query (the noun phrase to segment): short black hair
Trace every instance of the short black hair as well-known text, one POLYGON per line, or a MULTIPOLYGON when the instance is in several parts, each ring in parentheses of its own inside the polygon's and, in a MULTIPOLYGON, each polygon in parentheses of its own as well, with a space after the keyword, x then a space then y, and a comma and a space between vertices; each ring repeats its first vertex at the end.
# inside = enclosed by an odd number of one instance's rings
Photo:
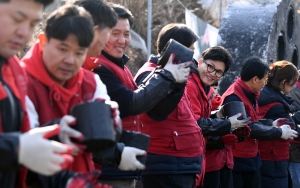
POLYGON ((172 23, 163 27, 159 33, 158 36, 156 43, 157 52, 160 53, 161 53, 163 49, 170 39, 173 39, 180 43, 188 48, 195 42, 200 38, 187 26, 187 25, 179 23, 172 23))
POLYGON ((62 41, 66 39, 70 34, 74 34, 78 39, 79 46, 84 47, 89 47, 93 39, 94 35, 94 25, 92 19, 90 15, 84 8, 73 5, 65 5, 53 12, 49 15, 46 21, 45 29, 44 29, 48 40, 54 38, 62 41))
POLYGON ((223 72, 227 72, 231 65, 233 61, 232 58, 231 54, 225 48, 221 46, 214 46, 216 47, 211 47, 205 50, 202 54, 202 59, 205 60, 209 59, 213 60, 217 60, 223 62, 224 62, 225 66, 225 71, 223 72))
POLYGON ((248 81, 254 77, 256 76, 260 79, 261 79, 270 71, 269 67, 267 63, 261 59, 256 57, 250 57, 244 61, 240 74, 241 79, 244 81, 248 81))
MULTIPOLYGON (((53 3, 54 0, 32 0, 34 1, 41 4, 45 7, 52 3, 53 3)), ((10 0, 0 0, 0 2, 10 2, 10 0)))
POLYGON ((74 4, 85 8, 91 15, 93 19, 95 25, 99 26, 100 31, 101 30, 107 28, 105 27, 112 28, 117 24, 118 15, 117 17, 117 15, 113 9, 109 4, 101 0, 76 0, 72 2, 74 4))
POLYGON ((111 3, 109 5, 113 8, 116 13, 118 17, 118 19, 122 18, 123 19, 128 19, 130 26, 131 26, 133 22, 133 18, 134 18, 131 12, 132 11, 130 11, 126 8, 123 6, 119 4, 115 4, 111 3))

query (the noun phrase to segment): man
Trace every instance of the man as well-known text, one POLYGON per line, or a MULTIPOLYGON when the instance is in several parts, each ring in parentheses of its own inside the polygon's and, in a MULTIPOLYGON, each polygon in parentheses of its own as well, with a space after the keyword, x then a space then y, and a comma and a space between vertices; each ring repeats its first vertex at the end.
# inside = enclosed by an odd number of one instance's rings
MULTIPOLYGON (((232 187, 232 176, 233 160, 231 148, 231 145, 235 144, 238 140, 236 134, 229 134, 231 130, 242 126, 246 126, 248 120, 238 120, 239 114, 225 119, 211 118, 212 100, 214 92, 210 85, 217 83, 224 74, 229 68, 232 63, 232 58, 228 51, 224 48, 220 46, 217 46, 206 49, 202 54, 202 58, 198 61, 198 66, 195 65, 191 66, 191 73, 186 87, 190 100, 194 114, 198 124, 202 129, 203 135, 206 136, 205 167, 202 171, 202 174, 205 174, 203 187, 215 188, 219 188, 221 185, 225 187, 232 187), (209 130, 208 127, 212 127, 209 130)), ((241 136, 248 136, 246 135, 238 135, 241 136)))
POLYGON ((101 0, 74 0, 69 3, 84 7, 91 15, 94 23, 94 37, 92 42, 88 50, 88 56, 86 60, 88 62, 85 62, 83 67, 87 69, 89 69, 88 65, 89 66, 93 66, 94 62, 92 58, 90 61, 90 57, 94 57, 99 55, 104 47, 104 46, 108 40, 109 39, 112 28, 116 25, 117 21, 117 16, 113 9, 105 2, 101 0))
POLYGON ((71 148, 57 142, 51 142, 45 139, 58 133, 60 127, 51 127, 35 129, 24 134, 18 132, 27 132, 30 128, 30 124, 27 113, 27 98, 26 78, 23 71, 19 65, 18 58, 14 55, 25 46, 30 39, 36 25, 41 21, 43 10, 52 0, 45 1, 33 0, 28 0, 24 1, 18 0, 1 0, 0 3, 0 66, 1 71, 0 76, 1 83, 0 90, 0 109, 1 113, 0 132, 0 160, 0 183, 1 187, 20 187, 24 185, 26 172, 24 168, 21 171, 21 164, 36 172, 46 175, 50 175, 58 172, 66 165, 67 159, 60 155, 65 152, 69 154, 68 150, 72 150, 71 148), (19 175, 15 174, 19 169, 19 175))
POLYGON ((232 150, 234 159, 233 178, 233 187, 243 187, 256 188, 261 187, 261 179, 260 172, 261 160, 258 151, 258 140, 273 140, 281 138, 286 140, 296 138, 297 132, 291 129, 288 125, 284 125, 278 128, 277 129, 277 121, 272 122, 276 127, 263 125, 258 122, 258 105, 257 101, 260 91, 265 84, 268 75, 269 69, 268 65, 262 60, 258 58, 253 57, 245 60, 241 70, 240 76, 227 90, 222 96, 224 100, 223 104, 226 104, 232 101, 240 101, 244 103, 246 112, 248 117, 251 117, 252 123, 249 124, 251 131, 250 137, 245 139, 245 141, 235 144, 232 150))
MULTIPOLYGON (((181 65, 173 65, 170 60, 168 68, 157 70, 152 76, 146 84, 138 88, 135 83, 129 70, 125 65, 129 58, 125 53, 130 43, 130 27, 132 20, 132 16, 129 10, 119 5, 111 5, 118 16, 118 21, 116 26, 112 30, 108 41, 105 45, 101 55, 97 56, 97 62, 90 66, 88 68, 98 74, 107 88, 108 94, 112 100, 116 101, 119 105, 120 115, 122 119, 123 129, 134 131, 140 131, 140 120, 138 115, 151 109, 163 98, 171 91, 175 82, 182 82, 188 78, 186 78, 190 69, 185 67, 185 62, 181 65)), ((113 169, 106 166, 102 166, 102 174, 100 177, 101 181, 114 186, 115 187, 135 187, 135 179, 139 179, 139 172, 124 172, 113 169)))
MULTIPOLYGON (((82 69, 81 66, 84 62, 88 48, 93 39, 94 25, 89 13, 82 8, 74 5, 72 6, 63 6, 48 16, 46 23, 45 34, 39 34, 39 40, 27 53, 22 60, 29 77, 28 85, 29 91, 28 93, 32 107, 32 121, 36 126, 50 122, 59 122, 60 126, 73 137, 78 138, 77 131, 71 129, 67 126, 74 124, 76 120, 74 117, 67 115, 73 106, 82 102, 89 101, 93 101, 101 99, 109 102, 110 100, 106 92, 105 86, 101 81, 98 76, 89 71, 82 69)), ((122 170, 134 169, 141 169, 145 167, 137 161, 136 155, 144 155, 144 151, 138 149, 123 146, 122 148, 116 148, 110 157, 111 161, 122 170)), ((74 147, 78 148, 75 154, 73 166, 68 169, 77 172, 90 172, 94 170, 94 165, 92 159, 91 153, 83 152, 67 138, 62 134, 58 135, 62 142, 67 142, 74 147)), ((36 178, 31 178, 30 184, 36 186, 39 182, 41 187, 65 187, 68 179, 75 175, 71 172, 63 172, 51 178, 38 177, 42 181, 38 182, 36 178)))

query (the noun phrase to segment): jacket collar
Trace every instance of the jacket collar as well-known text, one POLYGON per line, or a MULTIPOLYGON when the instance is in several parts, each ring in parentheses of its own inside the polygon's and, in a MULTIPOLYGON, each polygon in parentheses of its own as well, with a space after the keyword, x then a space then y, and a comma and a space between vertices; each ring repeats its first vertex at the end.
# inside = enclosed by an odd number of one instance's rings
POLYGON ((267 86, 264 86, 261 92, 261 96, 258 101, 261 106, 268 104, 272 102, 279 102, 283 103, 286 107, 288 109, 291 111, 291 105, 293 100, 289 97, 285 95, 280 92, 276 91, 272 88, 267 86))
POLYGON ((114 63, 123 69, 124 69, 124 65, 128 62, 130 58, 125 54, 123 54, 122 58, 116 58, 112 56, 103 50, 102 50, 101 54, 103 55, 112 62, 114 63))

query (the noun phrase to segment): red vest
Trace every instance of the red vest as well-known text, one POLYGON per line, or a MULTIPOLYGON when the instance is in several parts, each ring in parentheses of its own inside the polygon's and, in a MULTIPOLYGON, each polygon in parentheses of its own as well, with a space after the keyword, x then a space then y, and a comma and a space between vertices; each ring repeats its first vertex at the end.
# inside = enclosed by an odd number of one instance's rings
MULTIPOLYGON (((26 69, 28 73, 28 95, 35 107, 35 109, 39 117, 39 121, 40 125, 50 121, 56 118, 60 118, 70 113, 70 109, 75 105, 82 102, 91 100, 93 98, 96 88, 96 82, 94 76, 95 76, 92 72, 85 70, 81 68, 75 76, 68 80, 64 87, 61 86, 52 80, 48 74, 43 64, 41 56, 42 52, 39 48, 39 44, 35 44, 29 51, 22 60, 26 69)), ((92 160, 92 154, 86 152, 82 154, 74 157, 74 162, 68 169, 79 172, 85 172, 89 171, 94 170, 94 164, 92 160)))
MULTIPOLYGON (((180 101, 174 111, 170 114, 166 120, 160 121, 156 121, 152 119, 145 113, 140 116, 142 124, 141 131, 146 134, 150 135, 151 139, 150 144, 148 151, 154 154, 174 156, 181 157, 197 157, 203 154, 203 147, 204 141, 201 129, 199 127, 196 123, 194 117, 187 95, 185 91, 180 101)), ((157 65, 148 61, 140 70, 136 78, 142 73, 146 71, 152 71, 157 65)))
MULTIPOLYGON (((263 160, 273 161, 277 161, 288 160, 289 158, 289 140, 278 139, 276 140, 260 140, 259 143, 260 158, 263 160)), ((267 105, 261 106, 260 105, 260 109, 259 118, 264 118, 268 111, 274 106, 278 104, 282 105, 283 104, 279 102, 275 102, 267 105)))
MULTIPOLYGON (((21 132, 26 132, 30 130, 28 115, 26 111, 25 100, 25 98, 27 94, 27 79, 24 71, 20 66, 18 58, 15 56, 13 57, 8 59, 8 61, 2 66, 1 70, 1 74, 4 80, 11 90, 11 91, 14 95, 19 101, 21 105, 23 113, 23 117, 20 129, 21 132)), ((16 187, 25 187, 25 183, 27 171, 27 169, 23 167, 17 174, 16 179, 16 187)), ((3 87, 2 83, 0 81, 0 100, 7 98, 7 94, 3 87)), ((0 132, 2 132, 2 120, 0 119, 0 132)))
MULTIPOLYGON (((96 62, 98 65, 99 66, 103 65, 104 66, 114 73, 114 74, 121 82, 124 86, 133 91, 137 89, 137 87, 134 81, 129 69, 125 66, 124 65, 124 70, 120 67, 118 66, 114 63, 109 60, 103 55, 100 55, 96 57, 96 62)), ((139 131, 140 133, 140 120, 139 115, 132 115, 134 116, 129 116, 122 118, 122 123, 123 129, 128 130, 135 131, 139 131)))
MULTIPOLYGON (((213 90, 212 88, 208 94, 205 93, 203 86, 199 77, 195 73, 191 73, 187 84, 187 90, 190 100, 195 116, 196 120, 200 118, 208 118, 210 117, 211 109, 211 101, 213 94, 213 90)), ((217 150, 205 150, 206 166, 205 171, 208 172, 214 171, 222 169, 226 164, 228 168, 233 168, 233 164, 232 147, 228 145, 225 145, 225 149, 217 150)))
MULTIPOLYGON (((242 78, 238 78, 227 90, 222 96, 223 102, 226 97, 231 95, 233 94, 237 95, 240 100, 244 103, 247 114, 251 117, 252 121, 258 121, 258 105, 256 101, 256 112, 254 109, 251 103, 244 92, 243 89, 252 92, 248 86, 240 79, 242 78)), ((255 139, 249 138, 247 137, 244 142, 237 143, 233 146, 232 150, 234 158, 235 157, 248 158, 252 158, 256 156, 258 153, 258 141, 255 139)))

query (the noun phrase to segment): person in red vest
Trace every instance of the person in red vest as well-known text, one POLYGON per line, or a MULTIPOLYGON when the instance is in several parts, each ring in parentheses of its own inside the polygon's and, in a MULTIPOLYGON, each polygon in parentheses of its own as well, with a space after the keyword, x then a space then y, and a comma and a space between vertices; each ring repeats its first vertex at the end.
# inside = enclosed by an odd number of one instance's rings
MULTIPOLYGON (((60 126, 63 130, 59 137, 60 141, 68 143, 77 148, 74 159, 73 165, 69 167, 69 171, 63 171, 50 178, 34 174, 33 173, 28 182, 30 186, 43 187, 72 187, 77 185, 73 182, 65 181, 73 177, 75 172, 91 172, 95 169, 91 153, 83 152, 67 138, 63 135, 66 133, 78 139, 78 132, 68 127, 77 121, 74 117, 67 115, 72 107, 84 101, 92 101, 101 99, 109 102, 110 98, 107 94, 105 86, 101 81, 98 76, 80 67, 85 61, 88 48, 93 39, 94 25, 90 14, 81 7, 72 5, 62 7, 50 14, 46 21, 45 30, 45 34, 39 34, 39 40, 26 54, 23 58, 22 62, 28 74, 28 94, 32 106, 31 110, 31 122, 37 126, 54 122, 59 122, 60 126)), ((143 165, 137 161, 136 155, 144 155, 145 151, 129 147, 122 147, 121 149, 115 148, 114 152, 108 157, 120 168, 124 170, 133 169, 144 169, 143 165)))
POLYGON ((46 175, 52 175, 62 170, 66 164, 67 160, 62 154, 72 150, 72 148, 54 141, 49 141, 44 139, 59 133, 59 126, 51 126, 43 128, 36 128, 30 131, 30 123, 27 110, 28 99, 26 83, 27 79, 24 70, 20 67, 19 60, 15 55, 19 51, 25 46, 30 39, 36 25, 41 21, 44 8, 53 1, 51 0, 30 0, 26 1, 10 0, 5 1, 1 0, 0 5, 0 74, 0 154, 0 183, 1 187, 23 187, 25 183, 26 171, 25 167, 33 171, 46 175))
MULTIPOLYGON (((291 63, 287 61, 278 61, 270 65, 270 71, 268 75, 267 84, 263 88, 260 93, 258 101, 259 109, 259 118, 262 118, 275 120, 279 118, 286 118, 288 122, 282 122, 285 123, 291 122, 293 126, 291 127, 296 129, 294 121, 294 116, 289 114, 292 112, 291 105, 292 101, 289 97, 285 96, 290 93, 293 87, 297 81, 299 77, 298 71, 296 67, 291 63)), ((262 161, 262 165, 260 170, 261 174, 261 178, 262 187, 267 188, 276 187, 280 188, 284 188, 288 187, 288 178, 289 152, 290 140, 277 139, 279 140, 265 141, 259 141, 259 145, 260 157, 262 161)), ((294 142, 299 144, 299 141, 293 141, 294 142)))
MULTIPOLYGON (((261 187, 261 177, 260 173, 261 161, 258 148, 259 140, 274 140, 282 138, 286 140, 295 138, 297 136, 297 132, 291 129, 289 125, 282 125, 281 127, 265 126, 258 122, 259 116, 259 109, 257 101, 259 96, 260 91, 265 84, 270 69, 264 61, 256 57, 252 57, 245 60, 241 69, 240 76, 226 91, 222 96, 224 105, 232 101, 241 101, 244 103, 247 116, 251 118, 252 123, 249 124, 251 131, 250 137, 245 139, 245 141, 235 144, 232 150, 234 158, 233 179, 233 186, 241 188, 243 187, 256 188, 261 187)), ((277 120, 272 123, 276 125, 277 120)))
MULTIPOLYGON (((191 72, 186 88, 194 114, 198 124, 202 129, 203 135, 206 136, 206 147, 204 163, 206 168, 202 170, 202 175, 205 174, 204 179, 204 183, 202 187, 217 188, 221 186, 228 187, 233 187, 232 178, 233 158, 231 148, 231 146, 238 142, 238 138, 235 134, 231 134, 232 129, 235 129, 247 125, 247 119, 243 120, 236 119, 242 114, 240 114, 224 119, 219 119, 212 115, 211 117, 212 101, 214 92, 211 85, 218 82, 220 79, 229 68, 232 63, 232 58, 229 52, 224 48, 220 46, 217 46, 206 49, 202 54, 202 56, 198 63, 191 66, 191 72), (213 127, 213 131, 206 132, 207 127, 213 127)), ((245 132, 244 135, 238 135, 241 136, 246 136, 250 133, 245 132)))
MULTIPOLYGON (((132 75, 126 65, 129 59, 129 57, 125 54, 130 42, 130 27, 133 18, 130 11, 120 5, 110 4, 118 16, 118 21, 116 26, 112 29, 111 34, 100 55, 94 57, 95 61, 85 62, 84 67, 98 74, 105 85, 106 85, 108 94, 112 100, 116 101, 119 104, 120 116, 122 120, 123 129, 133 131, 140 131, 141 127, 140 119, 138 115, 151 109, 162 99, 170 93, 168 92, 172 89, 175 82, 182 82, 188 78, 189 68, 183 66, 190 63, 183 63, 183 65, 174 65, 170 61, 167 67, 163 69, 158 69, 149 80, 149 82, 138 88, 133 79, 132 75)), ((140 179, 140 171, 124 172, 106 165, 102 165, 101 169, 102 173, 99 181, 117 187, 135 187, 135 180, 140 179)), ((88 50, 93 51, 92 47, 88 50)))
MULTIPOLYGON (((190 103, 188 94, 185 88, 186 82, 182 83, 177 83, 174 87, 173 91, 158 104, 155 108, 159 113, 154 113, 154 109, 140 116, 143 125, 142 132, 150 135, 151 139, 146 165, 147 169, 143 171, 142 177, 143 187, 194 187, 196 174, 200 172, 202 167, 203 139, 202 131, 196 123, 190 103)), ((193 44, 199 37, 189 28, 186 25, 173 23, 163 27, 159 34, 157 41, 157 52, 160 54, 166 44, 171 38, 185 46, 193 50, 194 48, 193 44)), ((149 74, 153 70, 158 66, 158 56, 151 55, 149 59, 138 72, 135 78, 138 85, 144 84, 147 80, 144 80, 149 74)), ((204 130, 212 133, 212 129, 208 128, 204 130)), ((230 127, 230 122, 227 128, 229 133, 230 127)))

